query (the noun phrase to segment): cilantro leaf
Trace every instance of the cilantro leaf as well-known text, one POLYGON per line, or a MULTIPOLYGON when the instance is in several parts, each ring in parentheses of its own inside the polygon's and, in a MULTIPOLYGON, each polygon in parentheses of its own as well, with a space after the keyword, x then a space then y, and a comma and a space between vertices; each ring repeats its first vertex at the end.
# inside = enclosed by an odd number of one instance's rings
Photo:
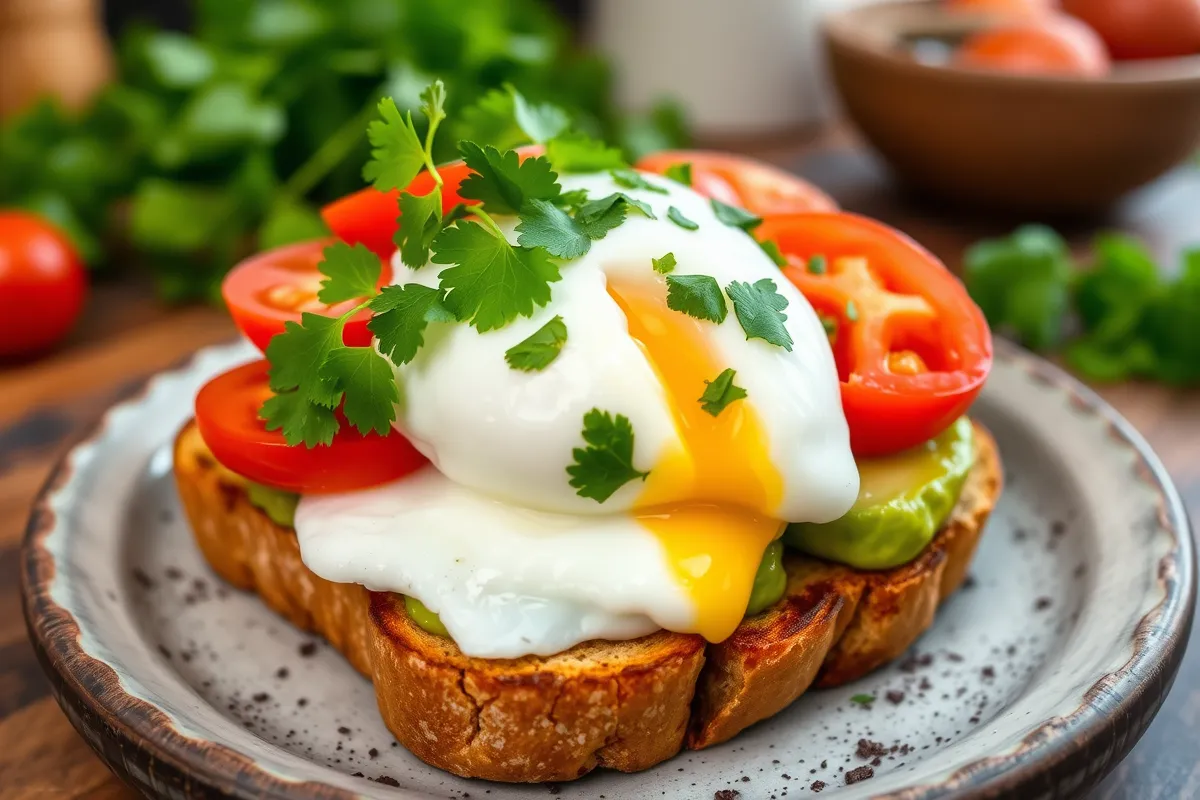
POLYGON ((778 293, 775 282, 767 277, 752 284, 735 281, 725 288, 734 306, 734 311, 748 339, 759 338, 790 352, 794 342, 785 326, 787 316, 782 312, 788 307, 788 300, 778 293))
POLYGON ((531 141, 541 144, 548 142, 563 133, 571 122, 570 117, 564 110, 550 103, 533 104, 528 101, 512 86, 508 84, 507 89, 513 101, 514 117, 518 125, 531 141))
POLYGON ((419 269, 427 264, 432 241, 442 227, 442 194, 440 188, 436 187, 425 195, 416 196, 404 191, 400 196, 399 201, 400 213, 399 226, 393 240, 399 249, 401 260, 405 265, 413 269, 419 269))
POLYGON ((386 359, 370 347, 344 347, 333 349, 321 370, 322 377, 336 381, 344 394, 342 410, 347 421, 364 435, 372 431, 387 436, 395 417, 394 405, 398 400, 398 392, 394 375, 386 359))
POLYGON ((510 84, 506 84, 503 89, 492 89, 477 101, 462 112, 463 134, 460 138, 489 143, 503 150, 531 142, 544 143, 561 134, 570 124, 570 116, 559 107, 548 103, 531 103, 510 84))
POLYGON ((434 239, 433 263, 453 265, 439 273, 442 288, 449 290, 444 303, 459 321, 468 321, 481 332, 502 327, 517 316, 532 316, 535 306, 544 306, 551 298, 549 283, 560 280, 558 268, 543 249, 515 248, 504 239, 494 235, 478 223, 465 221, 444 230, 434 239))
POLYGON ((662 194, 669 194, 668 190, 649 181, 639 172, 631 168, 622 168, 609 171, 616 184, 626 189, 640 189, 662 194))
POLYGON ((691 162, 683 162, 669 165, 664 172, 664 176, 670 179, 689 187, 693 186, 693 166, 691 162))
POLYGON ((413 125, 411 111, 402 117, 392 97, 384 97, 377 106, 383 120, 373 120, 368 127, 368 138, 372 147, 371 159, 363 168, 363 178, 382 191, 406 188, 425 164, 425 149, 413 125))
POLYGON ((729 368, 722 371, 713 381, 705 381, 707 386, 699 400, 704 411, 715 417, 719 415, 730 403, 747 397, 746 390, 733 384, 735 370, 729 368))
POLYGON ((505 356, 506 361, 512 369, 524 371, 540 371, 550 365, 558 356, 567 339, 567 328, 561 316, 556 316, 524 340, 506 351, 505 356))
POLYGON ((762 218, 749 212, 744 209, 724 203, 714 198, 711 201, 712 208, 717 219, 727 225, 749 232, 762 223, 762 218))
POLYGON ((271 339, 266 349, 266 356, 270 363, 269 382, 271 390, 278 394, 296 390, 306 402, 331 408, 335 407, 341 397, 335 381, 321 377, 320 370, 332 350, 342 346, 342 322, 305 311, 301 316, 301 322, 287 321, 282 332, 271 339))
POLYGON ((323 259, 317 267, 325 277, 321 282, 317 297, 323 303, 329 305, 373 295, 380 278, 382 266, 380 259, 361 243, 352 246, 340 241, 330 245, 324 250, 323 259))
POLYGON ((588 231, 562 209, 545 200, 530 200, 522 207, 521 221, 516 228, 519 244, 526 247, 541 247, 554 256, 568 260, 582 257, 590 249, 591 241, 588 231))
POLYGON ((308 403, 299 392, 287 392, 274 395, 266 400, 259 411, 268 431, 281 430, 287 445, 293 447, 302 444, 309 448, 331 444, 339 426, 339 422, 332 408, 308 403))
POLYGON ((855 704, 862 706, 868 706, 873 703, 876 699, 874 695, 864 694, 856 694, 850 697, 850 701, 855 704))
POLYGON ((668 275, 666 279, 668 289, 667 302, 668 308, 699 319, 711 321, 719 324, 724 321, 727 315, 727 305, 718 283, 713 277, 705 275, 668 275))
POLYGON ((673 253, 669 252, 660 258, 652 258, 652 265, 655 271, 665 275, 670 273, 676 268, 677 264, 676 258, 673 253))
POLYGON ((580 132, 570 132, 558 136, 548 141, 546 154, 554 168, 561 172, 583 173, 625 168, 628 166, 620 150, 606 145, 580 132))
POLYGON ((578 214, 585 217, 594 218, 602 216, 610 212, 614 206, 620 205, 634 208, 647 217, 653 220, 657 218, 649 204, 622 192, 616 192, 595 200, 590 200, 582 205, 579 209, 578 214))
POLYGON ((431 128, 435 129, 447 116, 445 111, 446 93, 445 85, 442 80, 436 79, 419 95, 422 102, 420 109, 427 119, 431 128))
POLYGON ((584 415, 582 435, 587 447, 573 449, 574 463, 566 468, 570 478, 569 485, 577 489, 577 495, 603 503, 625 484, 638 478, 645 479, 649 473, 638 470, 633 466, 634 433, 629 418, 619 414, 614 418, 609 412, 593 409, 584 415))
POLYGON ((500 151, 491 146, 481 147, 474 142, 462 141, 458 146, 466 164, 473 172, 462 183, 459 189, 460 197, 479 201, 489 213, 517 214, 526 200, 555 200, 561 193, 558 177, 545 157, 528 158, 522 162, 515 151, 500 151))
POLYGON ((777 267, 781 268, 788 265, 787 258, 783 255, 777 243, 772 240, 763 240, 758 242, 762 249, 777 267))
POLYGON ((447 310, 441 290, 419 284, 386 286, 372 302, 370 307, 374 314, 367 327, 378 339, 380 352, 395 364, 400 365, 410 362, 424 343, 424 332, 429 322, 445 322, 454 321, 454 316, 447 310))
POLYGON ((668 210, 668 218, 678 226, 687 230, 695 231, 699 228, 699 224, 686 217, 676 206, 670 206, 668 210))

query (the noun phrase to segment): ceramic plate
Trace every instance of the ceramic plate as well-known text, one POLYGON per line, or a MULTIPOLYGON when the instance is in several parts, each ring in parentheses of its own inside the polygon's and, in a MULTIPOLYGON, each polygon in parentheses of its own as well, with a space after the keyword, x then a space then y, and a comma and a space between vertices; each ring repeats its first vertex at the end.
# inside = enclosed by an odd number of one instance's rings
MULTIPOLYGON (((993 376, 973 413, 995 432, 1006 466, 1006 491, 985 533, 967 586, 942 607, 935 624, 901 660, 846 688, 808 693, 784 713, 711 750, 687 752, 642 774, 602 772, 548 790, 566 798, 708 798, 857 797, 880 794, 909 798, 1002 794, 1022 797, 1071 795, 1096 781, 1130 749, 1158 708, 1176 672, 1192 616, 1195 588, 1192 544, 1180 499, 1148 446, 1111 408, 1062 372, 1011 347, 1001 346, 993 376), (848 784, 850 773, 871 778, 848 784)), ((460 779, 426 766, 396 745, 377 715, 372 688, 326 645, 299 632, 249 596, 229 589, 211 573, 191 540, 173 485, 170 442, 190 412, 194 392, 209 377, 255 355, 246 344, 204 350, 184 367, 155 377, 140 395, 111 410, 95 430, 68 454, 39 499, 30 522, 24 559, 25 609, 32 638, 67 717, 112 769, 148 794, 162 796, 476 798, 511 800, 546 796, 547 786, 512 786, 460 779)))

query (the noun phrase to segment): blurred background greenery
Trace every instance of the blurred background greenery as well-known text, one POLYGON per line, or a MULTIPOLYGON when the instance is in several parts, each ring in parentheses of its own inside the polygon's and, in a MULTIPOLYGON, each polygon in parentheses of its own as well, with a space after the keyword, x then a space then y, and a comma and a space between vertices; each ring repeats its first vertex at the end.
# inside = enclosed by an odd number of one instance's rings
MULTIPOLYGON (((621 145, 630 156, 683 143, 687 136, 680 112, 668 103, 639 118, 620 115, 612 102, 612 77, 604 60, 574 45, 570 20, 574 4, 519 0, 197 0, 191 3, 109 2, 106 21, 116 40, 117 78, 79 111, 69 112, 45 98, 6 120, 0 130, 0 206, 26 207, 64 228, 92 269, 106 270, 129 265, 151 270, 162 298, 176 302, 216 296, 222 274, 248 252, 323 234, 318 205, 363 186, 360 169, 366 158, 365 123, 380 96, 392 95, 401 106, 417 107, 417 94, 435 75, 445 80, 453 106, 464 105, 488 89, 511 83, 531 100, 555 102, 575 115, 581 128, 621 145)), ((460 128, 442 139, 441 159, 454 158, 453 142, 466 135, 483 141, 495 134, 472 128, 472 116, 452 113, 460 128)))

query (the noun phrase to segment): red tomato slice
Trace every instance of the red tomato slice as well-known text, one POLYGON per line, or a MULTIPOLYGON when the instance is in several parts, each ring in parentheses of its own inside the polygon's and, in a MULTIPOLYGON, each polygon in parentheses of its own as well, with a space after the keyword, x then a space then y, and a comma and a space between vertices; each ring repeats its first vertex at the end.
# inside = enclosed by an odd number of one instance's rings
MULTIPOLYGON (((357 305, 360 301, 347 301, 329 307, 316 299, 322 277, 317 268, 325 248, 334 241, 326 239, 299 243, 278 248, 253 256, 234 267, 222 284, 223 297, 238 328, 263 352, 274 335, 283 331, 287 320, 299 322, 303 311, 327 316, 339 316, 357 305)), ((364 310, 350 319, 344 328, 343 341, 348 346, 369 346, 373 337, 366 326, 371 316, 369 311, 364 310)), ((390 283, 392 275, 390 261, 382 262, 380 286, 390 283)))
POLYGON ((755 159, 720 152, 677 150, 657 152, 644 157, 635 165, 640 169, 664 175, 669 166, 684 163, 692 163, 692 188, 702 195, 744 208, 757 215, 779 214, 837 210, 837 203, 820 189, 792 174, 755 159))
MULTIPOLYGON (((350 244, 362 243, 387 262, 396 250, 393 238, 398 228, 398 208, 399 190, 384 192, 372 187, 367 187, 327 205, 321 210, 322 218, 337 237, 350 244)), ((461 160, 437 167, 443 181, 443 213, 447 213, 463 199, 458 194, 459 187, 470 171, 461 160)), ((421 171, 407 189, 412 195, 423 196, 433 190, 435 183, 430 172, 421 171)), ((521 159, 539 156, 545 151, 539 144, 516 149, 521 159)))
POLYGON ((281 432, 267 430, 259 415, 262 403, 272 395, 268 385, 268 363, 264 360, 238 367, 215 378, 200 390, 194 403, 199 433, 218 461, 228 469, 252 481, 283 490, 307 494, 342 492, 368 488, 398 479, 422 467, 428 461, 397 431, 383 437, 374 433, 363 436, 343 421, 331 445, 311 448, 288 446, 281 432))
POLYGON ((992 336, 983 315, 961 284, 937 258, 902 233, 877 222, 845 212, 768 216, 754 234, 776 241, 791 264, 783 271, 835 331, 831 335, 842 388, 842 398, 855 455, 882 456, 918 445, 939 434, 966 411, 980 391, 992 365, 992 336))

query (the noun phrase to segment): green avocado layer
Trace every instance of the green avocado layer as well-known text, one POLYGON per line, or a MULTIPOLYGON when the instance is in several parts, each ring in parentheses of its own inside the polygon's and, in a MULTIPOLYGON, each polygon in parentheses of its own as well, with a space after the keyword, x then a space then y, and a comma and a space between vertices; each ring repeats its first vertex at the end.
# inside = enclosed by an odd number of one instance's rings
POLYGON ((247 486, 247 493, 250 503, 264 512, 274 522, 283 527, 294 527, 295 513, 300 497, 299 495, 248 481, 247 486))
POLYGON ((958 420, 939 436, 922 446, 888 457, 859 461, 861 483, 859 496, 851 510, 842 518, 826 524, 802 523, 788 525, 783 538, 787 545, 808 554, 862 569, 889 569, 912 561, 929 543, 953 511, 975 460, 975 444, 971 422, 965 417, 958 420))

